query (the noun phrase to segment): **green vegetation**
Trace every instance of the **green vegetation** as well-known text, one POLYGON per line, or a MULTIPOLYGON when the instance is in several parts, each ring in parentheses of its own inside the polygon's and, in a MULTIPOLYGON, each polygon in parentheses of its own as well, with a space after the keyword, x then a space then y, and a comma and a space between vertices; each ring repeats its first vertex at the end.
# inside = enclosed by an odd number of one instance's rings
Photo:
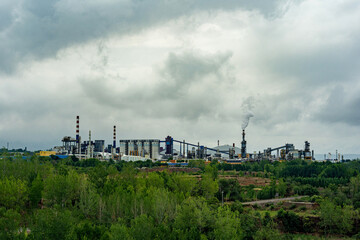
POLYGON ((239 165, 230 165, 214 162, 207 164, 200 160, 191 162, 182 172, 174 171, 159 163, 145 162, 101 162, 96 159, 80 160, 73 157, 63 160, 37 156, 29 154, 25 160, 23 156, 11 155, 4 150, 0 160, 0 239, 306 239, 359 237, 360 181, 360 162, 356 161, 336 164, 311 162, 297 160, 281 163, 264 161, 239 165), (287 203, 277 202, 244 206, 241 202, 286 197, 306 194, 300 201, 306 203, 287 203), (191 167, 196 173, 185 171, 191 167))

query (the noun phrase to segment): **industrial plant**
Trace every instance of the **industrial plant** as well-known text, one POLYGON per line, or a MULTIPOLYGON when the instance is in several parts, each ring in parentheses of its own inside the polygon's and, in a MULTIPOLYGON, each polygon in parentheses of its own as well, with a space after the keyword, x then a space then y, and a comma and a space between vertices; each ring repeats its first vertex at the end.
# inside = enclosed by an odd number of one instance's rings
POLYGON ((56 146, 50 151, 41 151, 39 155, 44 156, 54 155, 60 158, 65 158, 69 156, 74 156, 80 159, 97 158, 101 160, 105 160, 144 161, 148 160, 157 161, 164 161, 171 160, 172 163, 181 162, 186 162, 193 159, 202 159, 210 161, 214 159, 231 164, 240 164, 245 161, 258 161, 266 159, 272 161, 277 161, 299 159, 314 160, 314 151, 310 149, 310 143, 306 140, 303 149, 296 149, 293 144, 287 143, 282 146, 272 148, 270 147, 261 151, 250 153, 247 150, 247 145, 245 129, 247 127, 249 120, 252 115, 248 115, 243 123, 241 147, 236 147, 234 142, 232 146, 228 145, 219 146, 219 139, 216 147, 208 147, 200 144, 200 142, 194 143, 187 142, 186 140, 178 140, 170 136, 165 137, 164 140, 156 139, 123 139, 117 140, 116 125, 113 126, 113 140, 112 144, 105 145, 105 140, 92 140, 91 131, 89 131, 89 135, 87 141, 82 141, 80 134, 80 117, 76 116, 76 128, 75 137, 67 136, 62 137, 62 146, 56 146))

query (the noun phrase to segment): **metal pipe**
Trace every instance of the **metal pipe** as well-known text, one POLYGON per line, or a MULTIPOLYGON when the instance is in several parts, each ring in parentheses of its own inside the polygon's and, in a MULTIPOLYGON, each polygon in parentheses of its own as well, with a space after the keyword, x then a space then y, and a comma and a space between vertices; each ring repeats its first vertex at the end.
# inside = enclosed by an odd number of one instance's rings
POLYGON ((89 129, 89 135, 88 150, 88 158, 92 158, 91 145, 91 132, 89 129))
MULTIPOLYGON (((186 144, 191 146, 198 147, 198 145, 189 143, 186 142, 186 144)), ((206 148, 209 150, 216 152, 218 151, 218 149, 210 148, 206 148)), ((224 151, 220 151, 221 153, 228 154, 228 152, 224 151)), ((176 142, 180 142, 181 141, 175 140, 172 141, 176 142)))
POLYGON ((183 156, 185 159, 185 140, 183 140, 183 156))

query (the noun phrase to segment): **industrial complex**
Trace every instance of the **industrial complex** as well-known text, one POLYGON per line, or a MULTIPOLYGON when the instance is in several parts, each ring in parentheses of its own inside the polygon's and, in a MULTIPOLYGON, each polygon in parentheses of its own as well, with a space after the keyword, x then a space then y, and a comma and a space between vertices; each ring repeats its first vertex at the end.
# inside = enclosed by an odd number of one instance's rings
POLYGON ((80 119, 78 115, 76 118, 76 133, 75 137, 68 136, 62 137, 62 146, 56 146, 50 151, 42 151, 38 154, 42 156, 47 156, 54 155, 63 158, 72 155, 80 159, 95 158, 102 160, 108 160, 143 161, 147 160, 160 161, 172 160, 172 164, 177 161, 185 162, 191 159, 199 159, 210 160, 215 159, 232 164, 240 164, 245 161, 259 161, 265 159, 272 161, 276 161, 298 159, 314 160, 314 151, 310 151, 310 143, 306 140, 303 149, 296 149, 293 144, 287 143, 282 146, 273 148, 268 148, 262 151, 251 153, 247 152, 247 145, 245 127, 242 131, 241 149, 234 146, 236 144, 219 146, 219 140, 217 147, 212 148, 195 143, 191 143, 184 140, 178 140, 168 135, 164 140, 156 139, 121 139, 117 141, 116 126, 113 126, 113 143, 105 146, 105 140, 92 140, 90 130, 88 140, 83 141, 79 133, 80 127, 80 119))

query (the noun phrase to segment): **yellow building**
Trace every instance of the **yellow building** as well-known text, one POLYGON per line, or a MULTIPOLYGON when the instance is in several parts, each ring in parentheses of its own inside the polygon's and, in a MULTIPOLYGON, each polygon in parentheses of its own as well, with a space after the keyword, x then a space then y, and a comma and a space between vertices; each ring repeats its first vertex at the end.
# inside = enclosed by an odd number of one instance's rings
POLYGON ((40 151, 39 154, 39 156, 45 156, 56 155, 56 152, 54 151, 40 151))

